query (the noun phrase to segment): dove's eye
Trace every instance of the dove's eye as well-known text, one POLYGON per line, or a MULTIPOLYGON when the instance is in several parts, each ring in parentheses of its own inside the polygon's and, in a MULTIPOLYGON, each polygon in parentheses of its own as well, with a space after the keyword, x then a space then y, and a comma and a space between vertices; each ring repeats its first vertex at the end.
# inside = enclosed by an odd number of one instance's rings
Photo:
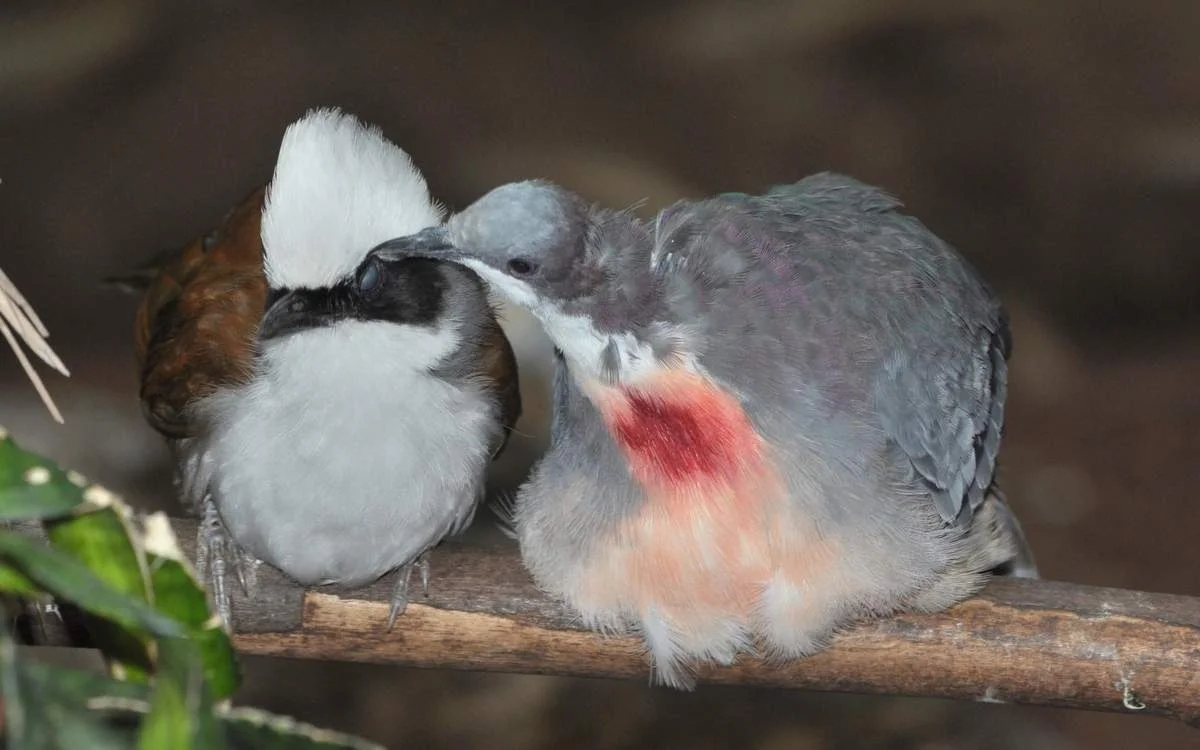
POLYGON ((537 268, 536 264, 528 260, 521 258, 515 258, 508 261, 507 266, 508 272, 515 276, 527 276, 534 272, 537 268))
POLYGON ((359 291, 363 293, 368 293, 372 291, 379 285, 380 279, 380 271, 377 262, 371 262, 361 271, 358 277, 357 283, 359 291))

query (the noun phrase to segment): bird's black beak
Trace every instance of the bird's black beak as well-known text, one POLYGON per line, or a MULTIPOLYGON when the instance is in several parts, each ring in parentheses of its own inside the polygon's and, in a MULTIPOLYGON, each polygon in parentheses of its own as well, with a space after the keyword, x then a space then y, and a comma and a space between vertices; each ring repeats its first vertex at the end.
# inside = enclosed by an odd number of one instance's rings
POLYGON ((429 227, 415 234, 386 241, 370 250, 369 257, 375 257, 383 261, 392 261, 416 257, 447 261, 455 261, 464 257, 462 252, 449 242, 447 230, 444 226, 429 227))
POLYGON ((260 323, 258 335, 260 340, 267 340, 281 336, 305 326, 305 320, 309 314, 304 304, 294 291, 286 291, 272 299, 269 297, 266 311, 260 323))
POLYGON ((258 340, 264 341, 285 336, 298 331, 326 326, 353 314, 353 301, 348 291, 340 287, 329 289, 312 290, 314 289, 273 290, 269 293, 266 311, 259 325, 258 340))

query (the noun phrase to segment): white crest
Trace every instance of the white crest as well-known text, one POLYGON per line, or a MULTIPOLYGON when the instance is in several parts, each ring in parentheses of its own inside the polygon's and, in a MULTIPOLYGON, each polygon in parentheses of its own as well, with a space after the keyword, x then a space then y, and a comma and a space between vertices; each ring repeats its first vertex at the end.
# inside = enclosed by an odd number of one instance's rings
POLYGON ((380 130, 334 108, 321 108, 309 112, 286 129, 263 211, 262 234, 266 275, 271 288, 323 287, 331 285, 352 272, 375 244, 441 223, 444 211, 431 199, 425 180, 406 153, 385 138, 380 130))

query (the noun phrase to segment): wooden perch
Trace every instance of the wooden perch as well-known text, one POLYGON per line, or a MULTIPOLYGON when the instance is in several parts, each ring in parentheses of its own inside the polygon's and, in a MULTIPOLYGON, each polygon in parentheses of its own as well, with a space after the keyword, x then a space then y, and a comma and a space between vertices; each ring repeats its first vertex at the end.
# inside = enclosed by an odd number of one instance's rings
MULTIPOLYGON (((1169 716, 1200 726, 1200 599, 1044 581, 996 580, 980 595, 940 614, 899 616, 866 624, 840 635, 828 650, 809 658, 774 665, 746 657, 730 668, 702 667, 699 682, 833 691, 929 696, 1000 703, 1019 703, 1169 716)), ((649 668, 637 638, 596 635, 581 627, 566 607, 539 592, 522 566, 515 545, 488 547, 447 542, 430 554, 430 587, 426 598, 414 580, 412 602, 391 633, 384 631, 393 576, 360 590, 302 589, 265 564, 258 568, 256 599, 247 601, 234 583, 235 643, 243 653, 311 659, 366 662, 459 669, 649 680, 649 668)), ((196 522, 178 519, 172 523, 189 557, 194 551, 196 522)))

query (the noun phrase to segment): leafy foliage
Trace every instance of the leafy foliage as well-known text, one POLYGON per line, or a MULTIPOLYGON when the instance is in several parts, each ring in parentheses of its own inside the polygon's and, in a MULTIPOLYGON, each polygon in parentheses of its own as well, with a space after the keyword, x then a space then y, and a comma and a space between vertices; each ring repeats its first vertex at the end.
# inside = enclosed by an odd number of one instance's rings
MULTIPOLYGON (((9 529, 0 531, 0 593, 7 602, 37 601, 42 612, 58 611, 47 604, 71 605, 81 611, 89 634, 106 659, 108 674, 51 666, 21 656, 8 626, 0 628, 0 691, 3 697, 4 746, 12 750, 52 748, 95 748, 99 750, 183 750, 232 747, 294 750, 377 747, 370 743, 253 710, 229 708, 227 704, 241 680, 230 633, 212 609, 165 516, 157 514, 140 519, 114 494, 21 448, 0 427, 0 521, 9 529), (49 544, 43 544, 13 526, 40 522, 49 544)), ((0 610, 5 625, 13 613, 0 610)))

